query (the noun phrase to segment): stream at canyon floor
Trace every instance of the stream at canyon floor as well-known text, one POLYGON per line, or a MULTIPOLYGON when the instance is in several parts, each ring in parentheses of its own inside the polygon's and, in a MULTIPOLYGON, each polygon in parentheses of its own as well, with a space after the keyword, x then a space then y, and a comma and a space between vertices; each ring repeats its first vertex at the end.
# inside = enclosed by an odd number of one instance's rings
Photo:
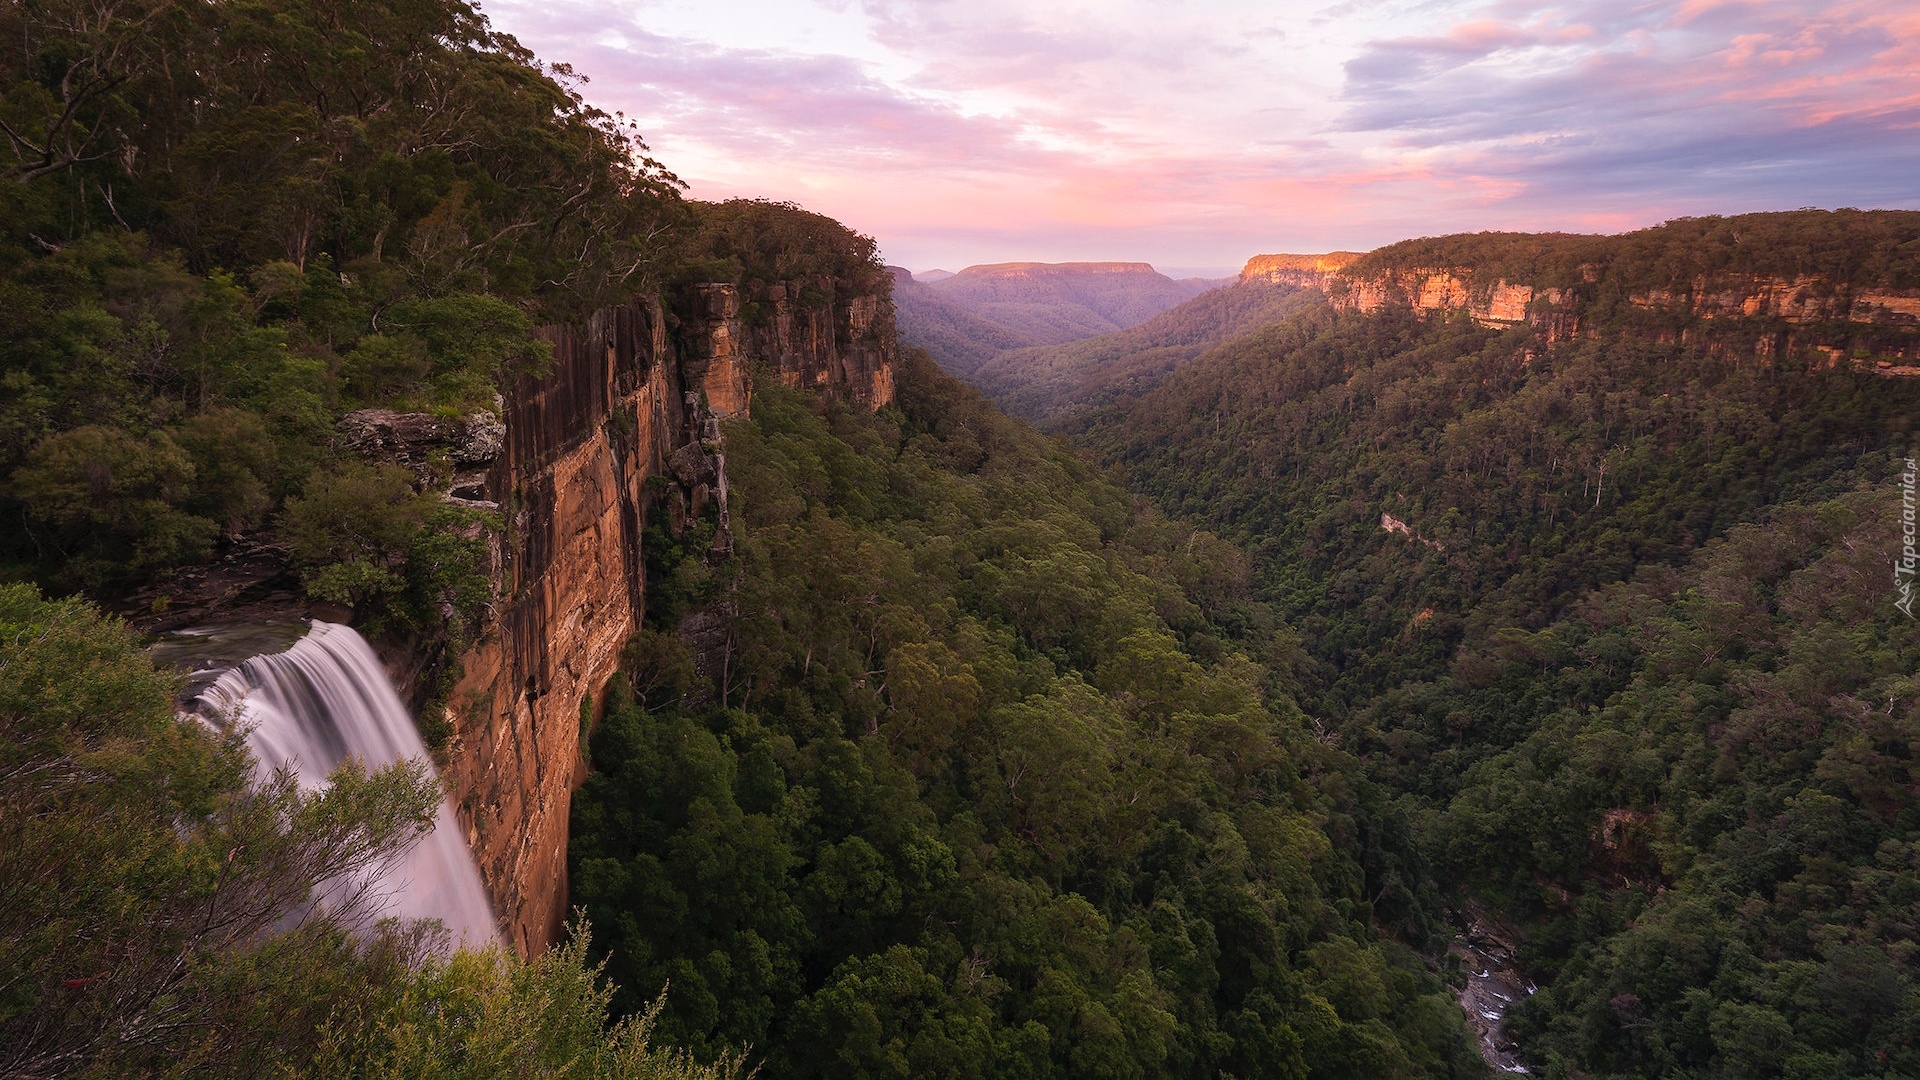
POLYGON ((1454 914, 1460 931, 1448 949, 1459 961, 1467 982, 1455 993, 1478 1040, 1482 1056, 1496 1072, 1525 1075, 1530 1071, 1519 1057, 1517 1045, 1506 1030, 1505 1018, 1509 1007, 1538 989, 1517 965, 1514 934, 1477 903, 1470 902, 1454 914))

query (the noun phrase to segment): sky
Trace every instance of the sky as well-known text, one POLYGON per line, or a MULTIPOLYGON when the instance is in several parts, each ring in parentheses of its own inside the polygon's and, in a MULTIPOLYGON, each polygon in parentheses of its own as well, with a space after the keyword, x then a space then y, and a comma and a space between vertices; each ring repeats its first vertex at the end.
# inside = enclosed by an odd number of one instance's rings
POLYGON ((1365 0, 1119 0, 1082 4, 1034 0, 479 0, 484 13, 546 61, 571 64, 589 103, 636 121, 654 156, 688 183, 691 198, 758 197, 795 202, 875 237, 887 262, 918 270, 1007 261, 1145 260, 1162 269, 1233 269, 1255 253, 1363 250, 1409 237, 1488 229, 1619 232, 1682 216, 1808 207, 1920 208, 1920 2, 1908 0, 1624 0, 1556 5, 1365 0))

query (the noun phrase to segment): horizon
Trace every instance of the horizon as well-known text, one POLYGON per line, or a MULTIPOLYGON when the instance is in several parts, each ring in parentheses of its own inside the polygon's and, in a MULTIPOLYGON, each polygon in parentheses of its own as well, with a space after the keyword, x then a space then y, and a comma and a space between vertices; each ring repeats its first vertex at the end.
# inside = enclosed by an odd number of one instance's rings
POLYGON ((795 202, 875 237, 891 265, 950 268, 1004 261, 1143 261, 1180 267, 1237 266, 1256 253, 1369 249, 1410 237, 1492 229, 1620 233, 1677 217, 1821 207, 1920 209, 1920 13, 1888 0, 1821 5, 1807 0, 1658 0, 1626 10, 1589 0, 1558 7, 1379 0, 1273 5, 1243 0, 1174 7, 1149 0, 1113 0, 1088 11, 1028 10, 1010 0, 978 0, 962 10, 939 0, 551 0, 489 0, 483 14, 550 64, 571 65, 586 101, 634 121, 654 156, 688 182, 691 198, 756 197, 795 202))

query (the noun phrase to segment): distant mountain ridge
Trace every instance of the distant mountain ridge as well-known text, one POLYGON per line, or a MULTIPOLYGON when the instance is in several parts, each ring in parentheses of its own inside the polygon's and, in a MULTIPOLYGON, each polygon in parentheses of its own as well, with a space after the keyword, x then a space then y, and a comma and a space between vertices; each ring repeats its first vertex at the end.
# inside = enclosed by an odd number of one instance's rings
POLYGON ((1192 297, 1197 290, 1160 274, 1145 262, 1009 263, 971 266, 931 285, 939 294, 978 315, 1024 335, 1034 345, 1059 344, 1134 326, 1192 297))
POLYGON ((1044 425, 1065 414, 1147 392, 1159 384, 1170 372, 1220 344, 1326 302, 1323 293, 1293 284, 1279 284, 1257 277, 1207 291, 1134 327, 1062 345, 1021 348, 998 353, 970 378, 1004 410, 1044 425))
POLYGON ((970 266, 955 274, 918 276, 895 266, 895 303, 902 341, 927 349, 942 368, 968 379, 978 368, 1005 350, 1067 343, 1135 326, 1213 286, 1207 281, 1175 282, 1143 262, 1098 262, 1064 263, 1012 262, 970 266))
POLYGON ((1072 278, 1093 275, 1145 275, 1160 276, 1148 262, 1105 261, 1097 262, 1044 263, 1038 262, 1012 262, 969 266, 952 276, 971 279, 1039 277, 1052 278, 1072 278))
POLYGON ((944 296, 903 268, 889 267, 894 276, 893 295, 898 336, 903 342, 925 349, 948 372, 964 379, 1003 351, 1031 346, 1036 342, 1029 334, 980 316, 962 304, 944 296))

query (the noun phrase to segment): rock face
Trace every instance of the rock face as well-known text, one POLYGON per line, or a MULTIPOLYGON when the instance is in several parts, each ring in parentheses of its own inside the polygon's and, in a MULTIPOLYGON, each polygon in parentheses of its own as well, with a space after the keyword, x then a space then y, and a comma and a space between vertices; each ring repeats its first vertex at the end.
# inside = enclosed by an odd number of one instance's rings
MULTIPOLYGON (((1627 290, 1625 301, 1642 333, 1653 340, 1690 342, 1721 358, 1765 361, 1800 354, 1826 364, 1872 359, 1883 374, 1904 375, 1915 371, 1896 360, 1920 356, 1920 291, 1856 290, 1811 277, 1792 279, 1702 275, 1681 288, 1627 290)), ((1503 280, 1481 281, 1467 268, 1405 268, 1362 277, 1334 276, 1327 289, 1335 306, 1363 312, 1401 301, 1419 309, 1463 311, 1486 326, 1531 324, 1544 330, 1549 342, 1579 337, 1588 330, 1590 305, 1577 288, 1556 288, 1503 280)), ((1603 287, 1606 272, 1590 267, 1586 286, 1603 287)))
POLYGON ((1424 310, 1464 310, 1477 320, 1490 325, 1528 322, 1530 306, 1537 298, 1550 308, 1563 304, 1565 291, 1499 280, 1478 288, 1469 270, 1419 268, 1405 270, 1390 270, 1378 276, 1360 277, 1334 276, 1327 289, 1336 306, 1365 312, 1391 302, 1403 302, 1424 310))
MULTIPOLYGON (((603 310, 582 327, 546 327, 540 333, 554 345, 555 367, 544 379, 523 377, 504 394, 499 451, 484 474, 484 498, 504 508, 507 533, 495 543, 499 593, 481 640, 461 657, 462 674, 446 701, 453 730, 444 776, 495 908, 514 947, 530 956, 556 939, 565 913, 567 835, 571 793, 584 776, 580 748, 623 647, 640 623, 646 598, 642 534, 653 508, 718 500, 724 515, 724 457, 700 445, 718 438, 717 419, 749 408, 753 370, 876 408, 892 400, 895 350, 885 295, 841 297, 817 310, 796 308, 782 285, 766 289, 771 316, 764 325, 743 325, 739 292, 731 284, 695 286, 673 334, 660 304, 649 301, 603 310), (666 482, 664 497, 650 498, 648 478, 666 482)), ((471 441, 481 435, 470 423, 457 434, 471 441)))
POLYGON ((1277 284, 1286 284, 1300 287, 1326 289, 1331 278, 1349 263, 1359 257, 1358 253, 1339 251, 1319 255, 1297 254, 1281 254, 1257 255, 1251 258, 1241 272, 1240 281, 1262 280, 1277 284))
POLYGON ((1588 330, 1594 298, 1610 289, 1620 292, 1646 336, 1663 341, 1693 341, 1717 356, 1767 361, 1787 355, 1806 355, 1828 364, 1870 358, 1884 375, 1920 374, 1920 369, 1898 361, 1920 356, 1920 290, 1854 289, 1814 277, 1774 278, 1745 275, 1702 275, 1678 288, 1626 288, 1608 281, 1609 268, 1596 264, 1580 267, 1579 281, 1554 285, 1492 277, 1469 266, 1393 266, 1353 272, 1354 253, 1335 252, 1322 255, 1260 255, 1250 259, 1240 277, 1323 289, 1337 308, 1366 312, 1397 302, 1428 311, 1460 311, 1486 326, 1536 326, 1550 342, 1579 337, 1588 330))
POLYGON ((745 296, 735 284, 694 285, 692 303, 681 315, 681 334, 688 388, 702 391, 715 417, 724 418, 746 410, 755 366, 788 387, 813 390, 876 408, 892 399, 896 349, 891 303, 882 293, 848 293, 830 278, 792 280, 750 288, 745 296))

